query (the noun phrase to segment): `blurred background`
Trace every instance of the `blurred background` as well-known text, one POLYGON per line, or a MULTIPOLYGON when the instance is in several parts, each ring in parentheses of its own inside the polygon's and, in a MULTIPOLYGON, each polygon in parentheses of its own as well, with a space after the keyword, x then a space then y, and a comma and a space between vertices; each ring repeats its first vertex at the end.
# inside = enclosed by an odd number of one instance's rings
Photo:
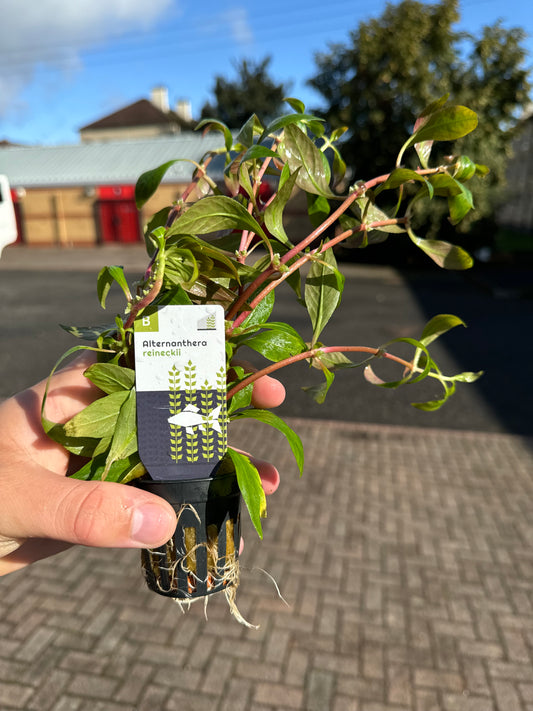
MULTIPOLYGON (((341 307, 322 335, 324 342, 379 346, 396 337, 418 336, 427 320, 437 313, 455 313, 466 322, 435 343, 434 357, 445 372, 484 370, 477 383, 459 386, 456 395, 436 413, 422 413, 408 404, 440 395, 427 383, 392 392, 368 384, 358 370, 339 373, 324 405, 316 406, 300 388, 318 382, 303 364, 280 375, 289 393, 278 414, 288 417, 304 440, 307 470, 300 481, 285 443, 262 429, 236 429, 234 443, 275 462, 282 472, 282 486, 270 504, 264 542, 256 539, 247 522, 240 609, 260 630, 247 630, 232 620, 222 599, 210 603, 207 622, 198 605, 184 618, 168 601, 144 589, 137 552, 76 549, 0 580, 0 711, 202 711, 531 711, 533 707, 532 483, 533 217, 533 109, 531 89, 533 17, 529 0, 357 1, 241 3, 191 3, 187 0, 42 0, 38 3, 0 0, 0 198, 14 202, 15 242, 4 249, 0 263, 0 401, 45 376, 74 339, 58 326, 110 323, 123 308, 122 295, 113 290, 102 313, 96 295, 96 274, 106 264, 123 264, 130 282, 144 271, 143 225, 148 216, 180 195, 191 174, 190 163, 176 163, 140 215, 134 203, 134 184, 140 173, 179 156, 196 162, 222 138, 193 131, 199 119, 215 115, 235 131, 255 111, 264 123, 288 108, 283 97, 297 97, 332 128, 348 125, 342 148, 351 182, 389 171, 420 110, 443 95, 478 112, 478 130, 444 150, 469 155, 490 168, 488 176, 471 180, 475 210, 456 228, 436 214, 418 214, 425 235, 456 241, 475 256, 475 267, 465 272, 444 272, 396 235, 384 244, 336 252, 347 281, 341 307), (274 576, 289 604, 285 606, 261 568, 274 576)), ((282 287, 276 297, 275 316, 310 334, 305 312, 282 287)), ((309 229, 306 212, 296 202, 286 217, 296 233, 309 229)))

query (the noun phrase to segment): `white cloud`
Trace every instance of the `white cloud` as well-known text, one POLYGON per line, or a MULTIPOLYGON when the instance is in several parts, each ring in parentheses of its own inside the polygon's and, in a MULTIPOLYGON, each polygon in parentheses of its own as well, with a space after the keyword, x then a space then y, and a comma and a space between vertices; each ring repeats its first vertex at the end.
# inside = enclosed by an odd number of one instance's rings
POLYGON ((242 47, 252 44, 254 37, 249 18, 248 10, 243 6, 236 6, 212 15, 206 15, 201 18, 201 32, 210 36, 229 36, 231 40, 242 47))
POLYGON ((36 2, 22 3, 18 0, 2 0, 2 16, 0 24, 0 115, 17 106, 17 98, 24 87, 30 83, 35 67, 42 64, 72 72, 81 66, 79 56, 82 50, 99 45, 113 38, 135 30, 146 31, 173 5, 174 0, 40 0, 36 2))
POLYGON ((229 10, 225 14, 225 18, 229 26, 230 31, 234 39, 238 44, 243 45, 251 44, 253 40, 253 33, 249 22, 247 9, 244 7, 236 7, 229 10))

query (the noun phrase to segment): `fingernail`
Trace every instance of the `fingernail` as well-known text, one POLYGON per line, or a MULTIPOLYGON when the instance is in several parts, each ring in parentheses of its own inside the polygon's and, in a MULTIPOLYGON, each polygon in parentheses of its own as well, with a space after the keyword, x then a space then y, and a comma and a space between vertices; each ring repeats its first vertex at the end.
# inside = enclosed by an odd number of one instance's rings
POLYGON ((175 516, 166 508, 154 503, 146 503, 133 510, 130 534, 132 542, 136 543, 143 546, 156 546, 161 545, 170 538, 175 527, 176 521, 175 516))

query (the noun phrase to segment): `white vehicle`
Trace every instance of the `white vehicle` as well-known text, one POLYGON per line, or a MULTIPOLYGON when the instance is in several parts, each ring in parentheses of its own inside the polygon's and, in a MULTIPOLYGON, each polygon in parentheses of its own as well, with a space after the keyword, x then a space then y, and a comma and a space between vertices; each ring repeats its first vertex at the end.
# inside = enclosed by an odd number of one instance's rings
POLYGON ((5 175, 0 175, 0 256, 4 247, 16 241, 17 237, 17 229, 15 213, 10 190, 9 183, 5 175))

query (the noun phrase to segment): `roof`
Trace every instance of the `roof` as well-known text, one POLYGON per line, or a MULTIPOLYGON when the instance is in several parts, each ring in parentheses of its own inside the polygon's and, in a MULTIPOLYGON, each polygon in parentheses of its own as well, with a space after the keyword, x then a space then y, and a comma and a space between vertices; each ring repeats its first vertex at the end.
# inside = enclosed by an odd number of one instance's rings
POLYGON ((79 131, 99 129, 122 128, 155 125, 171 125, 176 124, 185 129, 191 128, 191 124, 185 120, 176 113, 172 111, 164 112, 147 99, 141 99, 111 114, 81 128, 79 131))
MULTIPOLYGON (((5 147, 0 150, 0 174, 6 174, 11 186, 30 188, 39 187, 120 184, 134 184, 141 173, 174 159, 183 159, 171 166, 165 175, 164 182, 184 182, 190 180, 194 167, 189 161, 199 162, 206 152, 223 146, 223 138, 217 133, 210 132, 204 136, 193 132, 185 132, 174 136, 147 139, 54 146, 40 146, 36 147, 20 146, 5 147)), ((209 172, 216 181, 222 178, 223 161, 218 175, 209 172)))

